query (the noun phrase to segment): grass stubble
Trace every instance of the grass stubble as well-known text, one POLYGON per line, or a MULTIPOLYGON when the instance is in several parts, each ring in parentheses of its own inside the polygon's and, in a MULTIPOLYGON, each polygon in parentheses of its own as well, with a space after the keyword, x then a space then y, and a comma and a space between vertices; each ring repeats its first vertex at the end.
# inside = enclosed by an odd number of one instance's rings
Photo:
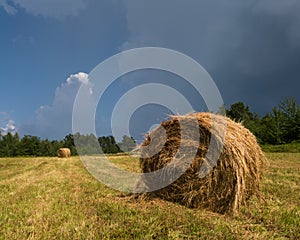
MULTIPOLYGON (((234 216, 228 216, 211 212, 203 209, 190 209, 183 206, 156 198, 148 199, 137 199, 109 188, 94 179, 87 171, 78 157, 73 157, 68 159, 48 158, 0 158, 0 239, 300 239, 300 153, 267 153, 270 164, 262 180, 262 200, 251 198, 249 207, 243 208, 239 214, 234 216)), ((110 156, 110 160, 115 164, 129 171, 138 171, 138 158, 127 156, 110 156)))

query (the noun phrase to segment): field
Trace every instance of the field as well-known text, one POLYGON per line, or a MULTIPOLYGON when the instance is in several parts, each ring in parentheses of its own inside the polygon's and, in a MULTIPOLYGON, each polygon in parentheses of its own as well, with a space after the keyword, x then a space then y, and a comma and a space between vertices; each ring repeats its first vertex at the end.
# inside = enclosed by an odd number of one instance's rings
MULTIPOLYGON (((158 199, 136 199, 106 187, 93 178, 83 166, 79 158, 73 157, 68 159, 48 158, 0 158, 0 239, 300 239, 300 153, 267 153, 270 165, 263 179, 262 192, 262 199, 251 198, 249 207, 243 209, 238 216, 225 216, 203 210, 189 209, 180 205, 158 199)), ((137 159, 126 156, 112 156, 111 161, 128 170, 137 169, 137 159)))

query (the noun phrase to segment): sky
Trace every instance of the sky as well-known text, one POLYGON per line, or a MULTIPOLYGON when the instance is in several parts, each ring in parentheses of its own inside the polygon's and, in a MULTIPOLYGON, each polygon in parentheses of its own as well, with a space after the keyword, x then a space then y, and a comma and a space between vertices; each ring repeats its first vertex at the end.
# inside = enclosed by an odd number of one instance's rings
MULTIPOLYGON (((287 97, 293 97, 300 103, 300 0, 294 0, 220 0, 168 0, 162 1, 122 0, 0 0, 0 72, 1 84, 0 107, 0 126, 2 134, 9 132, 17 132, 21 135, 35 135, 42 138, 61 139, 72 131, 72 112, 76 96, 81 85, 88 84, 90 74, 95 67, 108 58, 123 51, 143 47, 160 47, 175 50, 192 58, 204 67, 214 81, 227 108, 235 102, 242 101, 252 110, 262 116, 287 97)), ((201 95, 183 79, 176 75, 155 69, 149 69, 129 73, 115 80, 102 96, 95 115, 95 127, 98 136, 112 134, 111 119, 114 107, 125 93, 138 85, 148 83, 158 83, 167 85, 184 95, 196 111, 206 111, 207 107, 201 95)), ((129 133, 139 139, 150 129, 172 113, 167 107, 149 103, 139 108, 129 116, 119 115, 116 122, 120 128, 129 128, 129 133), (123 126, 127 121, 129 117, 129 126, 123 126)), ((144 94, 136 94, 136 102, 140 101, 144 94)), ((153 96, 159 97, 159 91, 153 91, 153 96)))

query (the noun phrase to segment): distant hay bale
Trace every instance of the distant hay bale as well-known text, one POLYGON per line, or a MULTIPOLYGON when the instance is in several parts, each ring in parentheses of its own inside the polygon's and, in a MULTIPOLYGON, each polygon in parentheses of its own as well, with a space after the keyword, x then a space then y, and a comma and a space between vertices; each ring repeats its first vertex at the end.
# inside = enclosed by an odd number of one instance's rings
MULTIPOLYGON (((184 162, 191 146, 196 147, 196 153, 191 163, 179 178, 171 184, 161 189, 154 191, 152 194, 166 200, 179 203, 190 208, 205 208, 214 212, 232 214, 237 212, 241 207, 246 205, 250 197, 254 195, 259 196, 260 185, 263 169, 266 159, 258 144, 254 135, 247 129, 240 124, 233 121, 226 117, 221 116, 209 113, 199 113, 180 116, 172 116, 170 121, 162 122, 160 126, 148 134, 141 146, 141 150, 140 165, 143 173, 149 173, 155 171, 164 167, 171 162, 174 158, 179 159, 180 162, 184 162), (213 135, 216 140, 216 146, 221 146, 220 123, 226 123, 226 131, 224 144, 218 159, 206 159, 207 150, 213 135), (181 134, 189 135, 196 131, 199 131, 199 141, 191 141, 181 138, 181 134), (182 134, 180 127, 182 123, 192 126, 182 134), (151 151, 146 145, 156 149, 160 144, 160 151, 152 156, 151 151), (211 166, 210 171, 207 171, 205 175, 201 177, 201 169, 205 169, 205 166, 211 166), (166 134, 166 138, 161 137, 161 132, 162 126, 166 134), (182 153, 178 153, 178 148, 187 150, 182 153), (189 123, 193 121, 196 122, 194 127, 189 123), (212 117, 215 123, 212 126, 212 117)), ((146 186, 151 186, 151 181, 156 181, 155 179, 144 176, 141 181, 146 186)), ((159 181, 167 177, 163 173, 160 179, 156 179, 159 181)), ((174 173, 178 170, 170 171, 169 169, 166 174, 174 173)), ((182 166, 172 165, 179 170, 182 166)))
POLYGON ((60 148, 57 153, 58 157, 61 158, 67 158, 71 156, 71 152, 69 148, 60 148))

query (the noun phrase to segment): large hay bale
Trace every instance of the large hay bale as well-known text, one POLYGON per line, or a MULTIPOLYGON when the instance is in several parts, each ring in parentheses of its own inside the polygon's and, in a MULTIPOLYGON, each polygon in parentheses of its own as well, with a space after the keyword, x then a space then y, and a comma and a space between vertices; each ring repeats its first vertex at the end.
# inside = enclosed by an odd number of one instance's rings
POLYGON ((67 158, 71 156, 71 152, 69 148, 60 148, 57 152, 58 157, 61 158, 67 158))
MULTIPOLYGON (((189 152, 190 147, 196 147, 196 154, 192 159, 192 163, 188 165, 187 169, 178 179, 168 186, 151 193, 163 199, 179 203, 192 208, 205 208, 215 212, 232 214, 238 211, 240 207, 246 205, 248 199, 253 195, 259 196, 260 184, 263 167, 266 159, 258 144, 253 134, 239 123, 233 121, 226 117, 221 116, 209 113, 198 113, 181 116, 172 116, 170 121, 162 122, 160 126, 148 134, 141 146, 141 152, 140 165, 143 173, 149 173, 162 168, 171 163, 174 158, 182 162, 184 162, 189 152), (215 147, 211 150, 216 151, 223 145, 220 154, 217 159, 207 159, 206 156, 212 135, 216 141, 215 147), (199 141, 189 141, 189 139, 182 139, 181 134, 189 135, 196 131, 199 131, 199 141), (222 143, 222 134, 220 129, 224 128, 224 122, 226 126, 226 134, 223 134, 224 143, 222 143), (182 124, 190 126, 182 134, 180 129, 182 124), (203 175, 203 169, 210 169, 204 166, 210 166, 212 168, 203 175), (195 128, 190 122, 197 122, 200 127, 195 128), (152 152, 161 145, 159 152, 153 155, 152 152), (165 131, 166 138, 161 137, 162 128, 165 131), (186 150, 178 154, 179 147, 186 150), (146 147, 151 145, 152 150, 146 147)), ((145 186, 153 184, 149 181, 160 181, 168 176, 162 174, 160 179, 155 180, 144 175, 142 181, 145 186)), ((170 168, 165 174, 175 173, 178 170, 170 171, 170 168)), ((183 168, 179 165, 173 165, 173 168, 183 168)))

